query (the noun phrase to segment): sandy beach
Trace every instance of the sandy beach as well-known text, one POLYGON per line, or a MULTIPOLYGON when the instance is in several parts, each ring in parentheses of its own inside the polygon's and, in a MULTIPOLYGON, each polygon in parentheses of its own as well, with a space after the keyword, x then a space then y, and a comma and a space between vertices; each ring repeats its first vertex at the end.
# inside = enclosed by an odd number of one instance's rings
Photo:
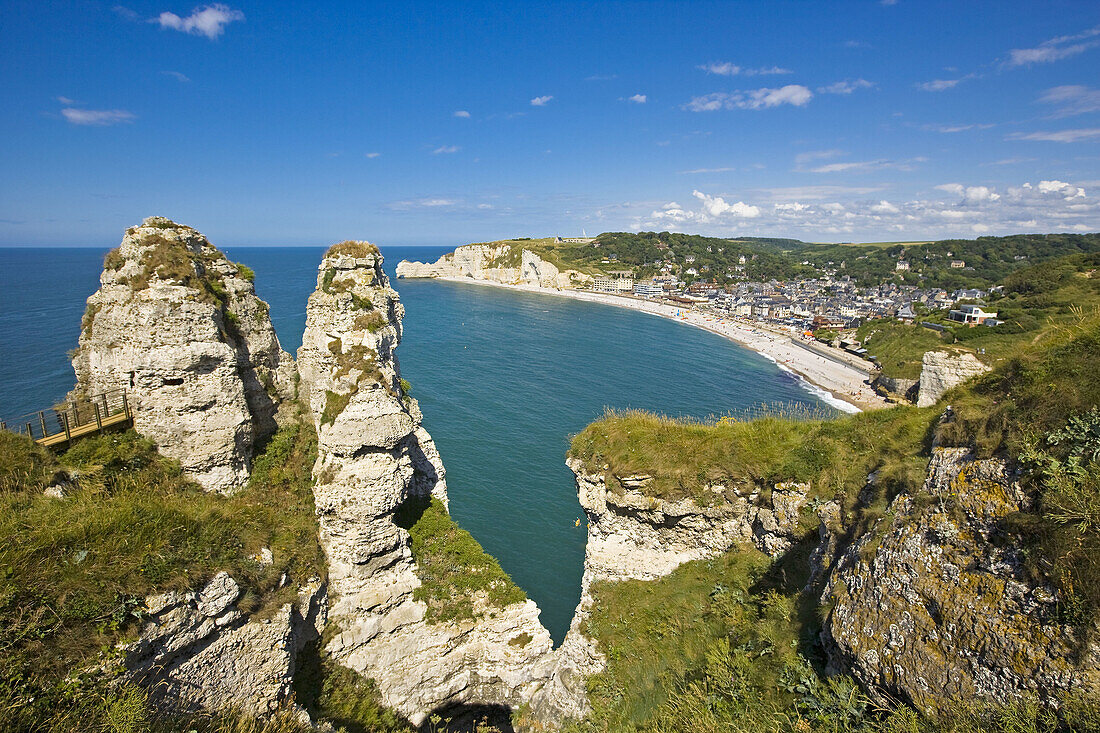
POLYGON ((728 317, 670 305, 610 294, 571 290, 560 290, 523 284, 509 284, 463 277, 441 277, 445 281, 501 288, 539 294, 556 296, 626 308, 677 321, 713 332, 750 349, 775 362, 780 368, 801 377, 807 389, 829 404, 845 412, 854 412, 890 406, 867 384, 868 374, 856 368, 811 352, 792 341, 792 337, 728 317))

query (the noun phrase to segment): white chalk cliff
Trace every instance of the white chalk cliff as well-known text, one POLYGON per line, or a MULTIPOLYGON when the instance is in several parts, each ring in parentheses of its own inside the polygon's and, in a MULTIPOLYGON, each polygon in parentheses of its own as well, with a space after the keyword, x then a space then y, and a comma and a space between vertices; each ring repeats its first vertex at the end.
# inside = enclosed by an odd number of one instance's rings
POLYGON ((154 441, 163 454, 179 460, 185 473, 208 490, 229 493, 247 482, 254 444, 274 431, 277 404, 293 394, 293 360, 282 350, 269 320, 267 304, 256 297, 252 283, 199 232, 156 216, 128 230, 119 248, 108 254, 98 289, 88 300, 78 347, 72 360, 77 379, 74 398, 125 388, 138 432, 154 441))
POLYGON ((394 349, 400 340, 403 309, 383 270, 381 256, 371 244, 357 242, 338 245, 321 261, 317 289, 308 301, 306 331, 297 357, 303 385, 317 429, 319 442, 314 491, 322 545, 329 563, 330 620, 338 629, 325 648, 330 657, 376 682, 384 702, 419 725, 432 711, 479 705, 520 705, 549 673, 550 634, 539 623, 537 606, 529 600, 494 609, 474 598, 475 619, 429 620, 427 604, 413 595, 422 582, 410 546, 410 534, 395 521, 395 514, 408 502, 431 496, 447 504, 443 467, 414 400, 403 393, 394 349))
POLYGON ((583 630, 593 604, 591 585, 598 581, 655 580, 672 572, 685 562, 717 556, 741 544, 750 544, 774 556, 784 553, 799 535, 799 517, 806 500, 807 485, 777 484, 766 501, 758 491, 715 485, 705 488, 714 500, 699 502, 690 497, 671 499, 657 498, 648 490, 654 479, 648 475, 609 477, 604 470, 586 465, 582 461, 572 457, 566 462, 575 475, 579 501, 589 520, 581 598, 565 640, 557 653, 552 680, 536 693, 531 702, 531 716, 544 726, 557 724, 566 718, 582 718, 588 711, 585 677, 602 671, 607 663, 594 640, 586 636, 583 630))
POLYGON ((953 353, 942 351, 930 351, 923 354, 916 406, 925 407, 933 405, 950 389, 977 375, 990 371, 990 367, 984 364, 973 355, 967 352, 953 353))
POLYGON ((533 252, 517 245, 501 244, 473 244, 456 248, 454 252, 446 254, 433 263, 423 263, 404 260, 397 265, 396 274, 398 278, 468 278, 514 285, 521 284, 549 288, 569 288, 591 283, 591 277, 576 270, 569 269, 562 271, 533 252))

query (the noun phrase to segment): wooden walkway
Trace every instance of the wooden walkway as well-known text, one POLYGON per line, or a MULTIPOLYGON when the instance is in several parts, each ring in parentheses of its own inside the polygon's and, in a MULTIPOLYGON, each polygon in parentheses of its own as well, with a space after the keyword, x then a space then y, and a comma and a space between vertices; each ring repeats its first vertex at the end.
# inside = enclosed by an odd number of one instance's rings
POLYGON ((132 422, 132 414, 125 389, 121 388, 93 396, 86 400, 65 403, 46 410, 30 413, 10 422, 0 422, 0 428, 29 436, 41 445, 51 448, 67 447, 80 438, 101 433, 107 430, 128 425, 132 422))

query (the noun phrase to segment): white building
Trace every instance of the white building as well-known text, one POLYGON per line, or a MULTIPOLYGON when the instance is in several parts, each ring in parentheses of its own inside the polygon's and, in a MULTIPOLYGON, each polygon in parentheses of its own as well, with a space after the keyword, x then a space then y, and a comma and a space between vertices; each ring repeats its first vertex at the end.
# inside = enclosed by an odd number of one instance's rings
POLYGON ((604 276, 594 277, 594 289, 598 291, 609 292, 629 292, 633 290, 634 286, 634 279, 630 277, 623 277, 613 278, 604 276))

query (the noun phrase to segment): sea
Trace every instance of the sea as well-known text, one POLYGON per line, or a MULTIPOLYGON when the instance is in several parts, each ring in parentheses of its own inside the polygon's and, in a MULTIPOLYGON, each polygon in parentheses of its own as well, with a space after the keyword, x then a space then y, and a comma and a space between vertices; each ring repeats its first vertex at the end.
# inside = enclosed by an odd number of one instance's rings
MULTIPOLYGON (((712 421, 727 413, 741 414, 763 404, 799 404, 811 409, 829 409, 821 395, 768 359, 712 333, 660 317, 608 305, 462 283, 394 279, 394 266, 402 259, 433 261, 453 247, 382 247, 386 267, 406 309, 403 339, 397 351, 402 375, 411 385, 446 467, 452 514, 459 525, 468 530, 540 607, 544 624, 560 644, 579 598, 586 530, 571 474, 563 461, 572 436, 609 410, 642 409, 677 417, 712 421)), ((96 290, 105 250, 93 248, 0 248, 0 417, 10 420, 60 401, 75 381, 67 353, 76 345, 86 298, 96 290)), ((314 289, 323 247, 223 247, 228 256, 255 269, 257 294, 269 303, 272 322, 284 349, 294 355, 301 342, 307 297, 314 289)))

